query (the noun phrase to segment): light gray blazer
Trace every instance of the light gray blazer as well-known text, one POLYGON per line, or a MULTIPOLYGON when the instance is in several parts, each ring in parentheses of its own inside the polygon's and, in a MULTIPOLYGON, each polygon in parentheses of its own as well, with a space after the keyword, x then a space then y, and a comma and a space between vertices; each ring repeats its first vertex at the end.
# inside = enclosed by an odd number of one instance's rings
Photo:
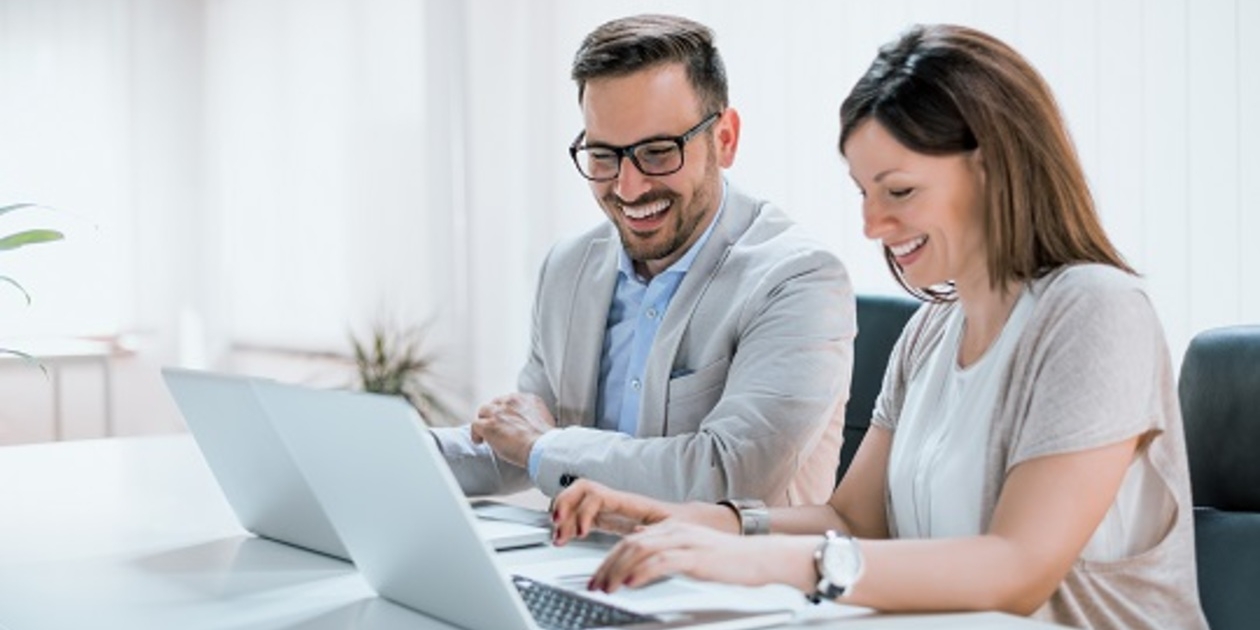
MULTIPOLYGON (((638 431, 635 437, 595 428, 602 341, 618 270, 619 238, 611 223, 554 246, 542 268, 535 303, 530 356, 519 377, 519 390, 540 395, 554 414, 563 433, 549 438, 539 465, 537 485, 548 496, 559 492, 561 475, 570 474, 626 490, 675 501, 757 497, 772 505, 821 504, 831 495, 842 437, 843 413, 851 377, 855 313, 853 292, 844 267, 835 255, 811 240, 780 210, 728 186, 726 205, 710 237, 680 285, 665 314, 647 361, 638 431)), ((504 493, 528 486, 528 474, 521 468, 496 460, 487 448, 472 446, 466 427, 434 431, 463 489, 470 494, 504 493)))

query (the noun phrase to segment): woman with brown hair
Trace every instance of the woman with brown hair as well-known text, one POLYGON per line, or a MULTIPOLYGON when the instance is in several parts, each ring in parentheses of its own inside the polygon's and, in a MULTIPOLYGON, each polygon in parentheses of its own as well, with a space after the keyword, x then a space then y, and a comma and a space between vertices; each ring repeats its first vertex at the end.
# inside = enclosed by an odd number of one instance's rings
POLYGON ((628 532, 591 580, 591 588, 610 591, 673 574, 744 584, 787 583, 813 596, 889 611, 996 609, 1086 627, 1206 628, 1198 602, 1187 463, 1174 377, 1162 329, 1141 283, 1109 241, 1100 224, 1085 178, 1052 94, 1040 76, 1019 54, 991 36, 961 26, 918 26, 883 48, 841 106, 840 148, 862 197, 866 236, 881 241, 890 269, 906 290, 928 302, 910 321, 894 349, 869 429, 846 476, 824 506, 766 509, 744 502, 670 504, 580 481, 557 497, 554 514, 558 545, 597 528, 628 532))

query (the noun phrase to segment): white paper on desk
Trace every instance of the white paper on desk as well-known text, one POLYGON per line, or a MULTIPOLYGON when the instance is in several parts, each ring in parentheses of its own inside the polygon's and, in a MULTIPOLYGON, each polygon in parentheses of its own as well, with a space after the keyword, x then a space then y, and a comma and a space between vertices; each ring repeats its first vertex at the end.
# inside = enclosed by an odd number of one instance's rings
POLYGON ((478 519, 475 524, 478 532, 483 539, 489 542, 498 551, 543 545, 551 541, 551 533, 550 529, 506 521, 478 519))
POLYGON ((551 521, 550 516, 547 512, 523 507, 492 500, 480 499, 469 502, 475 515, 481 519, 512 522, 546 528, 551 528, 551 521))
POLYGON ((586 596, 644 614, 656 614, 673 611, 716 610, 749 611, 791 611, 795 613, 811 607, 799 591, 784 585, 769 585, 761 587, 747 587, 698 581, 683 577, 674 577, 637 589, 623 588, 612 594, 585 590, 586 584, 603 558, 580 558, 521 565, 512 568, 512 572, 541 582, 580 592, 586 596))
POLYGON ((800 623, 817 620, 824 620, 870 616, 876 614, 875 609, 844 604, 839 604, 829 601, 824 601, 816 605, 809 605, 797 611, 793 622, 800 623))

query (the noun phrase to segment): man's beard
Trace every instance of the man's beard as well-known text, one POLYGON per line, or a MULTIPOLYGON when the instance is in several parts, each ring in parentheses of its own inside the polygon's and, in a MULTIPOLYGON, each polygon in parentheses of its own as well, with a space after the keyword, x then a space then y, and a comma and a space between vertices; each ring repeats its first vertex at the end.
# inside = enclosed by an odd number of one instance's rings
MULTIPOLYGON (((657 228, 656 232, 665 231, 673 227, 672 237, 663 242, 651 241, 636 237, 627 224, 614 220, 622 244, 630 259, 637 262, 645 262, 665 259, 685 246, 706 217, 706 210, 713 206, 714 202, 707 187, 699 187, 692 198, 690 206, 684 210, 680 208, 681 195, 667 189, 651 191, 626 204, 616 195, 611 192, 603 198, 604 205, 624 219, 622 205, 639 205, 665 199, 669 200, 671 205, 665 212, 673 213, 666 225, 657 228)), ((716 167, 716 163, 711 160, 706 173, 706 182, 716 167)))

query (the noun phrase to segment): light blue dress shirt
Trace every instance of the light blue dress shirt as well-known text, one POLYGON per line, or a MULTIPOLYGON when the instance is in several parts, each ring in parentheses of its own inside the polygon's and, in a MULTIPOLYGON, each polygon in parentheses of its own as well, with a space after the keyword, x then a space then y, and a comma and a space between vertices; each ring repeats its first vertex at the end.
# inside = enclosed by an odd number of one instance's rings
MULTIPOLYGON (((703 234, 681 258, 649 281, 634 272, 633 262, 623 248, 619 251, 617 280, 607 318, 600 365, 597 428, 634 436, 637 430, 646 363, 661 322, 674 295, 694 260, 707 242, 725 207, 727 185, 723 179, 722 199, 717 212, 703 234)), ((535 441, 528 460, 528 471, 531 479, 536 479, 538 463, 548 438, 556 432, 548 432, 535 441)))

